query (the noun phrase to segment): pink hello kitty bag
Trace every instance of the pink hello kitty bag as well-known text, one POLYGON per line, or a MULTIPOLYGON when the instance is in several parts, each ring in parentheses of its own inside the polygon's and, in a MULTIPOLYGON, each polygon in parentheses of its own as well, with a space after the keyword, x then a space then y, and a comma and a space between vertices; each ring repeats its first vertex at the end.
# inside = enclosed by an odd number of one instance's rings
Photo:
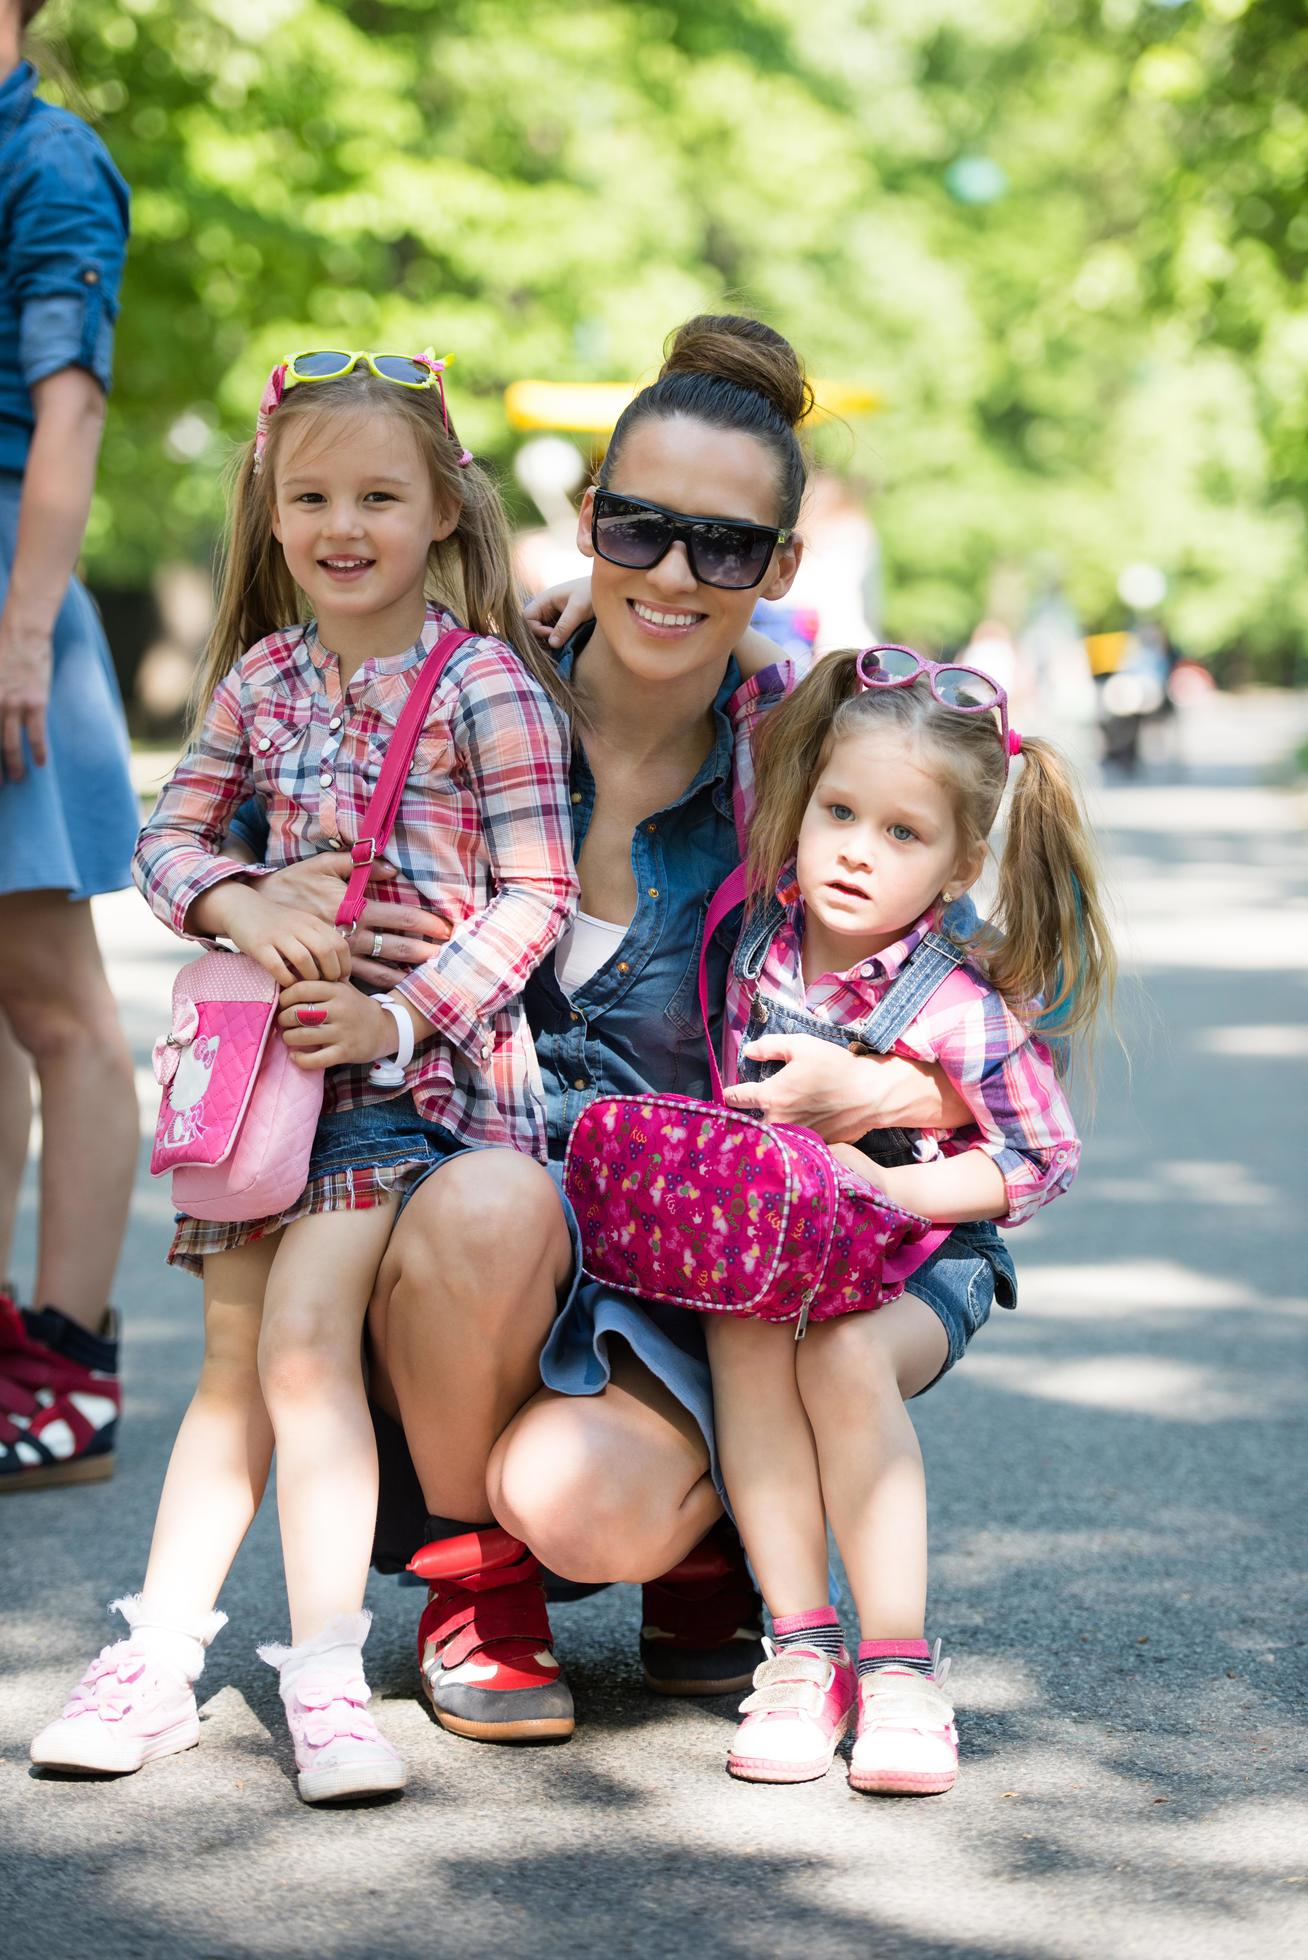
MULTIPOLYGON (((185 1216, 234 1222, 274 1216, 296 1200, 304 1189, 324 1092, 324 1072, 298 1069, 275 1024, 280 988, 271 974, 244 953, 220 950, 204 954, 184 967, 174 982, 171 1032, 153 1045, 154 1074, 164 1089, 150 1164, 152 1175, 173 1174, 172 1199, 185 1216)), ((372 863, 391 835, 410 763, 435 689, 451 655, 473 635, 462 629, 444 635, 431 651, 405 703, 362 822, 362 837, 350 847, 354 868, 336 917, 337 928, 348 935, 362 914, 372 863)))
MULTIPOLYGON (((871 1186, 852 1191, 838 1181, 831 1152, 815 1132, 800 1126, 773 1123, 723 1104, 720 1073, 709 1041, 714 1102, 657 1093, 596 1099, 576 1120, 567 1147, 563 1184, 579 1222, 586 1274, 630 1293, 696 1310, 794 1323, 798 1340, 810 1321, 878 1307, 901 1294, 905 1281, 946 1238, 949 1230, 903 1210, 871 1186)), ((699 972, 700 1006, 708 1035, 706 957, 711 934, 746 894, 743 868, 719 886, 707 914, 699 972)))

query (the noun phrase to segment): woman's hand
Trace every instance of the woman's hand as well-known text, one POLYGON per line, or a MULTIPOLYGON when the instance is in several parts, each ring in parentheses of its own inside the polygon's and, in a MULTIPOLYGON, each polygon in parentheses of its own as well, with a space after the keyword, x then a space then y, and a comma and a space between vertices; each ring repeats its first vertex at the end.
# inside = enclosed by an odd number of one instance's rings
POLYGON ((201 894, 189 907, 186 920, 187 930, 208 937, 225 937, 264 968, 284 988, 299 980, 346 981, 351 971, 350 948, 342 935, 310 913, 272 902, 261 889, 233 876, 201 894))
POLYGON ((0 780, 20 781, 27 772, 21 737, 26 734, 35 767, 43 767, 47 761, 46 716, 52 674, 52 641, 49 632, 25 631, 11 624, 7 617, 0 620, 0 780))
POLYGON ((594 611, 590 595, 590 577, 586 576, 576 580, 551 587, 534 596, 524 607, 524 616, 537 639, 555 648, 561 647, 579 627, 594 618, 594 611))
MULTIPOLYGON (((422 964, 450 937, 451 923, 417 905, 378 898, 368 900, 349 941, 351 958, 348 970, 351 980, 379 991, 388 991, 413 968, 422 964)), ((258 893, 295 911, 306 911, 333 926, 353 866, 348 852, 322 852, 260 878, 258 893)), ((372 868, 372 885, 395 879, 394 869, 377 859, 372 868)))
POLYGON ((766 1036, 746 1045, 743 1051, 753 1062, 781 1062, 784 1066, 766 1082, 735 1084, 724 1092, 729 1106, 755 1110, 768 1121, 796 1124, 813 1129, 828 1143, 852 1143, 873 1128, 957 1128, 971 1120, 971 1111, 941 1069, 899 1057, 859 1056, 812 1035, 766 1036))
POLYGON ((393 1017, 374 1000, 350 985, 309 979, 283 989, 277 1022, 297 1067, 313 1072, 348 1063, 369 1063, 396 1053, 396 1027, 393 1017))

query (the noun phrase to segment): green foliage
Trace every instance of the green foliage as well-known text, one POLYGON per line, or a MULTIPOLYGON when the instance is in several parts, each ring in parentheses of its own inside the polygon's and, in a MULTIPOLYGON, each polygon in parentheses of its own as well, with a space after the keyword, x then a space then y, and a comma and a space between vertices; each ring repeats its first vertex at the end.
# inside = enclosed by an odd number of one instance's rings
POLYGON ((99 578, 131 583, 162 558, 208 550, 220 507, 220 466, 230 439, 246 434, 266 369, 289 348, 330 340, 457 349, 453 392, 461 433, 481 453, 510 458, 500 391, 519 376, 623 378, 651 371, 664 333, 692 310, 730 300, 759 309, 802 347, 813 371, 882 388, 887 411, 817 438, 828 459, 872 484, 886 556, 890 628, 935 643, 965 636, 997 576, 1053 559, 1088 619, 1114 624, 1116 576, 1126 561, 1153 559, 1172 579, 1174 632, 1193 652, 1233 647, 1281 664, 1308 644, 1308 590, 1302 577, 1308 471, 1307 118, 1308 29, 1298 0, 846 0, 441 0, 79 0, 42 16, 67 38, 69 65, 136 195, 115 401, 88 551, 99 578))

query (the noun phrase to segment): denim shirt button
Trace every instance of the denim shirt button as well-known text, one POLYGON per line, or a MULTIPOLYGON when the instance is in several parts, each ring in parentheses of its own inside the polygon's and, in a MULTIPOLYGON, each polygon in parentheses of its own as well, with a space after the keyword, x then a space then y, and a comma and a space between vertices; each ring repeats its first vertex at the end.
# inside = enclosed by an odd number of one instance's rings
POLYGON ((570 800, 573 805, 578 805, 583 801, 582 792, 573 790, 575 791, 571 792, 570 800))
POLYGON ((649 822, 646 826, 647 833, 652 835, 657 833, 657 824, 653 822, 649 822))
POLYGON ((570 1020, 574 1023, 578 1023, 582 1019, 580 1012, 574 1009, 570 1011, 570 1020))
POLYGON ((655 887, 650 887, 648 890, 648 896, 652 899, 656 899, 660 896, 659 889, 655 887))
POLYGON ((575 1090, 580 1092, 586 1090, 589 1085, 586 1078, 576 1078, 573 1085, 575 1090))
POLYGON ((630 970, 630 966, 628 962, 624 961, 619 961, 617 969, 620 974, 627 974, 630 970))

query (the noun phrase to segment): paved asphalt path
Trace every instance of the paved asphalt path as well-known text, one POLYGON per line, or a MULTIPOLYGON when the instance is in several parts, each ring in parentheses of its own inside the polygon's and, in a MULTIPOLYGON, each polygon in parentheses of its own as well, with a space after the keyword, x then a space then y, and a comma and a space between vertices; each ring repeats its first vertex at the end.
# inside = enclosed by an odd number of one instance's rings
MULTIPOLYGON (((411 1645, 419 1594, 374 1580, 370 1669, 385 1725, 409 1763, 408 1797, 394 1806, 322 1814, 297 1804, 273 1676, 252 1649, 285 1628, 271 1505, 257 1525, 223 1601, 232 1618, 203 1678, 203 1745, 118 1784, 54 1780, 29 1771, 25 1747, 109 1631, 103 1602, 136 1586, 166 1452, 199 1358, 197 1289, 162 1265, 170 1208, 142 1170, 119 1296, 126 1311, 127 1420, 113 1483, 7 1499, 3 1521, 0 1890, 7 1951, 62 1956, 546 1955, 1125 1956, 1237 1956, 1308 1951, 1302 1617, 1305 1024, 1308 913, 1300 800, 1273 766, 1306 732, 1308 701, 1288 696, 1216 701, 1191 717, 1184 754, 1094 798, 1124 915, 1130 1076, 1111 1051, 1077 1191, 1019 1234, 1022 1309, 994 1320, 961 1369, 918 1407, 933 1502, 932 1626, 953 1653, 964 1753, 958 1789, 946 1799, 875 1801, 850 1792, 839 1763, 824 1783, 785 1791, 731 1784, 723 1768, 733 1703, 672 1703, 645 1695, 636 1662, 639 1593, 622 1587, 555 1612, 556 1638, 576 1691, 581 1726, 569 1747, 525 1752, 480 1746, 437 1731, 415 1695, 411 1645)), ((150 1113, 149 1043, 161 1024, 176 951, 132 893, 103 902, 100 914, 150 1113)), ((19 1271, 30 1273, 30 1192, 19 1271)))

